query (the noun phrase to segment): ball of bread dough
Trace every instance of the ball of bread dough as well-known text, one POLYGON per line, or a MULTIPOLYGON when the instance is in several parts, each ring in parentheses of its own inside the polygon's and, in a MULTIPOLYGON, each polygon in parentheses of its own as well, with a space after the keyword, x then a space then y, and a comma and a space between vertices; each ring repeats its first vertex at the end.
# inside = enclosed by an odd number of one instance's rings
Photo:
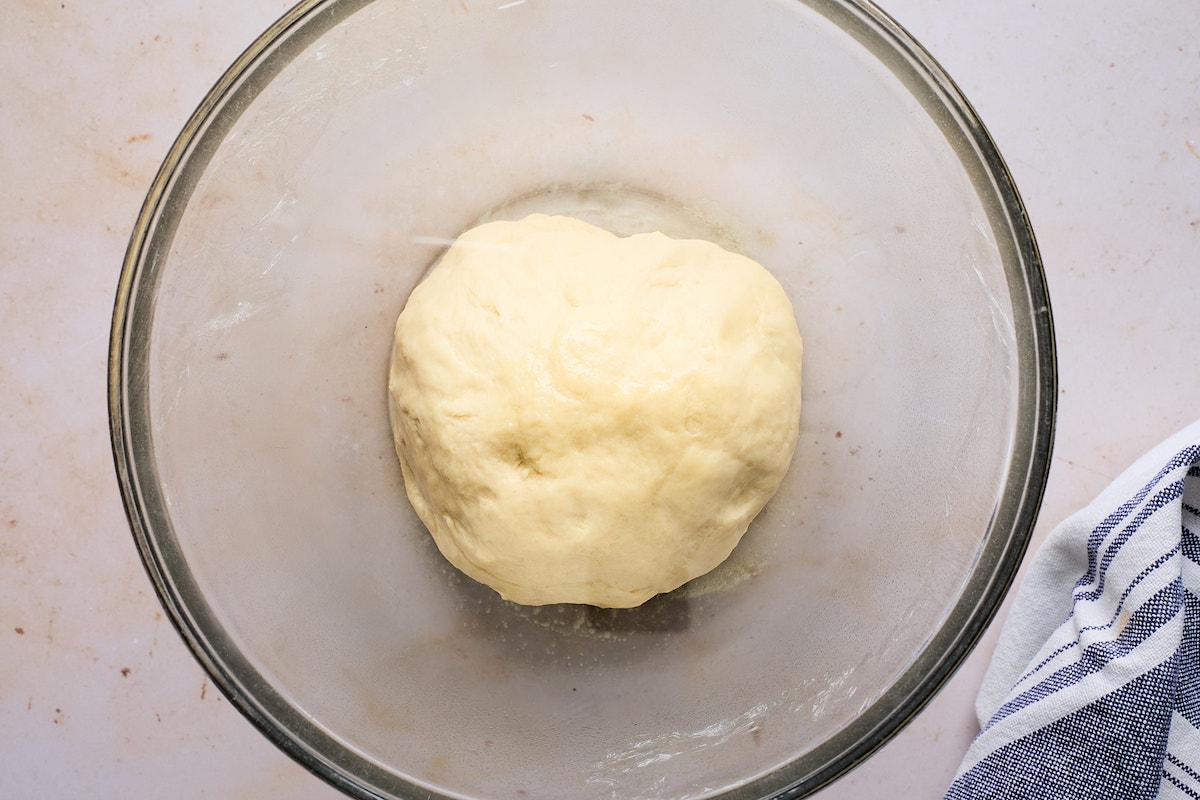
POLYGON ((521 604, 578 603, 606 607, 631 607, 713 569, 726 558, 779 485, 788 467, 799 431, 802 342, 790 303, 779 283, 758 263, 705 241, 671 239, 657 232, 622 238, 573 218, 535 214, 519 222, 494 221, 465 232, 412 294, 398 319, 389 378, 390 413, 407 495, 445 557, 466 574, 521 604))

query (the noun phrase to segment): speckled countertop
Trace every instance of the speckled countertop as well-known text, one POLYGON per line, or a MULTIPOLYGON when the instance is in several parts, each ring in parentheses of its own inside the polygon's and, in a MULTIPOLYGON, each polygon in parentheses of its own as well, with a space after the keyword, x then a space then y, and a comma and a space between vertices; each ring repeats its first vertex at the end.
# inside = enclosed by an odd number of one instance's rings
MULTIPOLYGON (((111 306, 126 239, 155 170, 190 111, 235 56, 290 5, 288 1, 13 0, 4 7, 0 29, 0 607, 0 797, 334 798, 340 795, 278 752, 212 688, 159 609, 129 535, 112 467, 106 420, 106 355, 111 306)), ((1200 414, 1200 17, 1193 0, 1136 4, 1111 0, 887 0, 881 4, 937 57, 975 105, 1009 163, 1038 233, 1048 277, 1059 342, 1060 394, 1057 444, 1038 536, 1087 501, 1138 454, 1200 414)), ((825 800, 940 797, 976 728, 971 705, 996 635, 995 625, 976 652, 925 712, 874 758, 818 795, 825 800)))

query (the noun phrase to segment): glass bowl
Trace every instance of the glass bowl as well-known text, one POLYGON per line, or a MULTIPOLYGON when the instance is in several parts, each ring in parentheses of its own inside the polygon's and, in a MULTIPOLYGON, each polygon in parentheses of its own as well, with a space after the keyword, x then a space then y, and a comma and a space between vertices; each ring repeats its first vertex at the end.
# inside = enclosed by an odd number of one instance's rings
POLYGON ((168 615, 214 681, 249 719, 291 756, 349 794, 365 798, 796 798, 813 791, 868 756, 921 708, 971 649, 1003 597, 1030 537, 1048 469, 1055 401, 1053 327, 1034 237, 1006 167, 970 106, 930 56, 878 8, 856 0, 750 0, 746 2, 533 0, 313 0, 299 4, 253 44, 209 93, 168 154, 135 227, 116 296, 110 363, 110 414, 115 461, 135 540, 168 615), (636 610, 512 606, 445 564, 406 501, 389 430, 385 386, 393 323, 409 292, 456 234, 481 221, 533 212, 570 213, 625 234, 648 229, 712 240, 764 263, 790 294, 806 344, 804 406, 796 455, 781 489, 720 569, 636 610))

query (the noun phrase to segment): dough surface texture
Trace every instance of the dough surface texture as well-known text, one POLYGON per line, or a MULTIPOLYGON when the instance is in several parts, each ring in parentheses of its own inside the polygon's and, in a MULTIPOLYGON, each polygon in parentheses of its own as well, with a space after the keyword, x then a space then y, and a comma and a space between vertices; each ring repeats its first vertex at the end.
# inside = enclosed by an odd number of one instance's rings
POLYGON ((701 240, 672 240, 657 232, 622 238, 573 218, 535 215, 518 222, 490 222, 465 232, 412 294, 397 321, 389 379, 389 408, 407 495, 444 556, 458 569, 520 604, 576 603, 631 608, 713 569, 727 557, 780 483, 792 458, 799 427, 802 345, 792 307, 780 284, 758 263, 701 240))

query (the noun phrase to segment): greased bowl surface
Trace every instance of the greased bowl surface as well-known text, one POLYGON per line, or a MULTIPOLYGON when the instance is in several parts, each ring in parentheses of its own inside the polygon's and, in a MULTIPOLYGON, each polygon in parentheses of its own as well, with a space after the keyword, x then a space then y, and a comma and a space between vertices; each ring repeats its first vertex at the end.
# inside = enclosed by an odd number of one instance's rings
POLYGON ((756 0, 741 2, 330 0, 301 3, 253 44, 204 99, 156 177, 131 240, 114 309, 109 398, 115 461, 135 540, 169 616, 215 682, 253 723, 294 758, 350 795, 365 798, 796 798, 812 792, 869 755, 917 712, 969 652, 1005 594, 1033 528, 1049 464, 1056 392, 1049 302, 1032 232, 1008 173, 980 121, 937 63, 875 6, 852 0, 756 0), (798 446, 786 480, 725 565, 635 610, 511 606, 443 561, 406 500, 387 418, 386 377, 394 322, 410 291, 457 234, 479 222, 534 212, 570 214, 625 234, 649 230, 710 240, 762 262, 787 290, 805 340, 804 402, 798 446))

